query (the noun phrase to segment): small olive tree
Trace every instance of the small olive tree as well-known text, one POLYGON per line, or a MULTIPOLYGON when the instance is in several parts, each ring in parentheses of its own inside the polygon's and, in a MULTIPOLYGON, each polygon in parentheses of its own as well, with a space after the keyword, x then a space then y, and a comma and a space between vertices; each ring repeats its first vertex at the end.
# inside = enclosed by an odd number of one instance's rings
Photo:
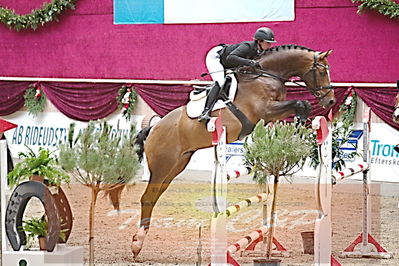
MULTIPOLYGON (((94 220, 95 208, 97 197, 100 191, 108 192, 115 189, 119 197, 123 187, 127 184, 132 183, 139 168, 139 163, 134 143, 135 137, 135 128, 133 125, 128 134, 124 135, 120 129, 119 131, 119 126, 115 129, 106 122, 98 122, 90 121, 86 127, 74 137, 75 129, 75 125, 71 124, 68 135, 68 142, 59 146, 59 164, 75 178, 80 183, 91 188, 91 201, 89 219, 89 265, 94 265, 94 220)), ((115 208, 119 208, 119 199, 110 197, 113 202, 115 208), (113 201, 118 200, 117 204, 113 201)))
POLYGON ((272 125, 268 125, 264 126, 264 122, 260 121, 256 126, 250 137, 245 141, 244 146, 245 150, 244 155, 246 165, 252 168, 252 173, 254 174, 254 178, 258 184, 267 184, 270 177, 274 177, 273 202, 272 200, 270 223, 266 252, 267 258, 271 257, 272 240, 274 235, 275 212, 275 208, 277 196, 277 188, 280 176, 284 176, 291 175, 302 168, 306 159, 311 153, 311 147, 310 143, 312 136, 312 131, 296 123, 277 122, 272 125))

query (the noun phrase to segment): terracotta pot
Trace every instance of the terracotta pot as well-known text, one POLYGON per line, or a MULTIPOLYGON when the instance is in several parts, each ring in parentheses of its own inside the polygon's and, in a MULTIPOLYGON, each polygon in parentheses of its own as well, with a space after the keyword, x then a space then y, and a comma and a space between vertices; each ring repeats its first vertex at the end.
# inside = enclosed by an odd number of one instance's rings
POLYGON ((42 236, 40 237, 38 237, 39 242, 39 246, 40 250, 46 250, 46 237, 42 236))
POLYGON ((305 232, 301 232, 301 234, 303 242, 304 254, 314 254, 314 232, 312 231, 309 231, 305 232))
POLYGON ((35 181, 44 183, 44 177, 39 175, 33 175, 29 178, 31 181, 35 181))

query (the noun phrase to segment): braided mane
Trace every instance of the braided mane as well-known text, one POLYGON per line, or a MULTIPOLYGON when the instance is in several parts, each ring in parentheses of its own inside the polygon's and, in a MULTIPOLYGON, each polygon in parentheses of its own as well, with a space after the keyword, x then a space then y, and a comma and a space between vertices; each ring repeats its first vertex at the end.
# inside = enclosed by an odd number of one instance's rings
POLYGON ((311 52, 315 52, 315 50, 303 46, 292 44, 285 44, 287 45, 283 45, 272 47, 263 51, 260 56, 271 53, 276 52, 287 50, 292 50, 290 49, 297 50, 305 50, 311 52))

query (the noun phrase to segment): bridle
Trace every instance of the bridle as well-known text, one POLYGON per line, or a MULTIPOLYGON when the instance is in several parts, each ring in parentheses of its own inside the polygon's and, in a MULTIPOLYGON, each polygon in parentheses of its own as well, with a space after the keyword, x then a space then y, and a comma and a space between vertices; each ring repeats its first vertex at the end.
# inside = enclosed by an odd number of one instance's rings
POLYGON ((329 70, 329 66, 318 62, 318 53, 314 53, 314 60, 311 68, 306 72, 305 72, 303 76, 307 75, 310 71, 313 73, 313 80, 316 88, 310 88, 299 83, 304 80, 293 81, 295 80, 287 80, 280 76, 260 69, 256 69, 255 71, 248 71, 246 67, 240 67, 232 71, 242 74, 253 75, 254 77, 250 79, 255 79, 261 76, 267 77, 271 77, 279 80, 283 83, 287 82, 291 82, 301 87, 306 88, 320 101, 330 94, 331 91, 333 91, 333 85, 325 86, 318 86, 318 82, 316 74, 316 71, 318 71, 318 67, 322 67, 327 71, 329 70), (328 89, 328 92, 322 95, 320 91, 324 89, 328 89))
POLYGON ((318 81, 316 77, 316 71, 318 71, 318 68, 316 67, 321 67, 325 69, 328 73, 329 67, 329 66, 318 62, 317 60, 318 58, 318 53, 314 53, 314 60, 311 69, 304 74, 304 76, 308 74, 308 73, 312 71, 313 75, 313 79, 315 86, 315 88, 309 88, 309 89, 311 92, 319 101, 326 97, 333 89, 333 87, 332 85, 326 86, 318 86, 318 81), (323 90, 324 89, 328 89, 328 92, 323 95, 321 94, 321 90, 323 90))

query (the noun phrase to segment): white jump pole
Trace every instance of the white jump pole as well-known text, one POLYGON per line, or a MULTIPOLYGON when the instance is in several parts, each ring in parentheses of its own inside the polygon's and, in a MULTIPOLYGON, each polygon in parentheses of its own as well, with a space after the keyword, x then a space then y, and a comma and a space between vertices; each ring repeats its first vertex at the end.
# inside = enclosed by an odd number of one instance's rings
MULTIPOLYGON (((217 144, 214 148, 215 150, 215 158, 214 167, 212 175, 212 183, 213 205, 214 213, 211 222, 211 265, 219 266, 226 265, 227 259, 227 237, 226 218, 225 212, 227 205, 227 176, 225 167, 226 165, 226 128, 222 126, 221 133, 219 129, 217 144)), ((208 131, 217 132, 219 128, 208 128, 208 131)), ((213 122, 217 125, 217 121, 210 121, 213 122)))
POLYGON ((331 180, 332 158, 332 128, 331 121, 327 122, 326 118, 319 116, 314 119, 312 125, 313 129, 317 131, 317 140, 319 151, 319 158, 320 162, 318 175, 315 182, 315 194, 318 211, 318 216, 315 222, 314 245, 314 261, 315 265, 331 265, 331 243, 332 239, 331 208, 332 184, 331 180))
POLYGON ((372 214, 370 196, 370 171, 367 170, 370 165, 370 151, 369 147, 370 137, 370 108, 365 106, 363 116, 363 155, 365 167, 367 167, 363 172, 363 189, 362 196, 363 194, 362 223, 362 232, 340 255, 340 257, 347 258, 360 258, 364 257, 369 258, 381 258, 388 259, 393 257, 393 255, 385 250, 371 235, 371 212, 372 214))

